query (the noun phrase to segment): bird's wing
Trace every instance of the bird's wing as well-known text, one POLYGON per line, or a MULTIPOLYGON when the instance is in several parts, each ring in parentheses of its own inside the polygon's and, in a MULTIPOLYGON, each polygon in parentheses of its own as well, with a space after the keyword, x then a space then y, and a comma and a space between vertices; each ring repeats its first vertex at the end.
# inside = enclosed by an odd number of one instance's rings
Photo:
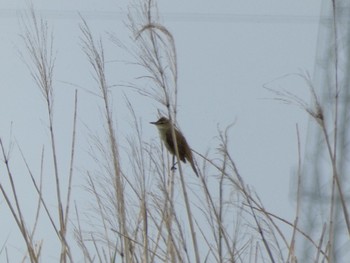
MULTIPOLYGON (((180 160, 186 163, 185 154, 185 143, 187 143, 185 139, 182 135, 182 134, 175 130, 175 134, 177 139, 177 143, 180 160)), ((174 155, 176 155, 175 149, 173 141, 172 134, 171 130, 169 128, 169 130, 166 134, 166 141, 168 145, 169 148, 167 149, 174 155)))

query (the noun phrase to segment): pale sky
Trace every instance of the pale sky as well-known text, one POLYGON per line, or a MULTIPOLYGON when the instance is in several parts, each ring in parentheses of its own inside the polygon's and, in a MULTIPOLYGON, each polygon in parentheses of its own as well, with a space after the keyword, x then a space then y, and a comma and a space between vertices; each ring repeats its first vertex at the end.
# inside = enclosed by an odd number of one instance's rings
MULTIPOLYGON (((320 1, 271 0, 267 1, 210 1, 190 0, 186 1, 160 1, 159 8, 161 20, 174 36, 177 50, 179 77, 178 115, 177 120, 192 148, 204 154, 209 149, 213 155, 217 144, 217 126, 222 129, 234 122, 230 132, 230 150, 244 179, 260 196, 267 209, 289 220, 293 219, 295 209, 291 189, 297 162, 297 143, 295 126, 299 125, 302 146, 305 145, 309 117, 296 107, 285 105, 270 99, 274 96, 262 87, 268 82, 270 87, 281 87, 289 89, 308 101, 309 95, 306 84, 292 74, 306 71, 313 75, 314 69, 321 5, 320 1)), ((56 90, 55 113, 58 141, 69 141, 72 112, 75 86, 79 86, 79 116, 80 128, 77 149, 87 158, 87 131, 85 125, 94 132, 103 129, 98 127, 101 116, 97 98, 83 90, 93 90, 95 83, 91 75, 91 69, 81 49, 78 11, 86 19, 95 35, 103 39, 106 49, 106 59, 110 62, 107 70, 110 83, 119 84, 131 81, 140 74, 137 69, 118 61, 129 58, 108 41, 107 33, 113 33, 126 40, 130 34, 122 22, 126 7, 125 1, 32 1, 34 7, 48 22, 54 33, 54 48, 57 52, 54 78, 56 90)), ((0 136, 6 146, 12 141, 17 141, 35 173, 40 172, 40 156, 43 144, 48 144, 47 119, 44 102, 20 56, 21 51, 26 58, 26 52, 20 37, 21 31, 21 15, 28 6, 26 1, 2 1, 0 9, 0 74, 1 78, 0 117, 0 136)), ((113 94, 119 132, 124 136, 130 135, 129 114, 124 102, 123 92, 129 97, 137 115, 143 122, 144 139, 155 140, 158 135, 156 129, 147 123, 155 121, 160 105, 127 89, 117 90, 113 94)), ((24 241, 16 242, 19 232, 4 201, 0 197, 0 247, 7 242, 10 259, 23 255, 24 241)), ((92 164, 80 156, 74 186, 81 192, 85 182, 82 171, 92 164)), ((14 167, 14 173, 25 177, 25 167, 22 163, 18 149, 15 145, 12 154, 12 162, 21 162, 20 166, 14 167)), ((24 203, 30 204, 32 193, 27 195, 27 180, 18 179, 24 203)), ((70 158, 63 153, 69 152, 69 143, 58 144, 58 150, 62 152, 59 160, 67 164, 70 158)), ((45 252, 44 257, 54 262, 57 255, 45 252)), ((77 202, 89 202, 76 195, 77 202)), ((5 172, 4 164, 0 164, 1 175, 5 172)), ((1 253, 0 261, 5 260, 5 254, 1 253)), ((189 172, 191 167, 185 167, 185 171, 189 172)))

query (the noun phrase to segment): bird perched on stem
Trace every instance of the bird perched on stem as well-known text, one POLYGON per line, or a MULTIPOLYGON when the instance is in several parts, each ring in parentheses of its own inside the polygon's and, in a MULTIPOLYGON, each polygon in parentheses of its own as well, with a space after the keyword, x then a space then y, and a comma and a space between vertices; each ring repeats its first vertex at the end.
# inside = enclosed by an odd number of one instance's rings
MULTIPOLYGON (((171 126, 172 128, 172 125, 168 118, 162 117, 157 121, 155 122, 150 122, 150 123, 155 125, 158 129, 161 139, 169 152, 173 155, 173 161, 174 165, 172 166, 174 167, 175 163, 175 159, 174 159, 176 155, 175 146, 173 139, 172 131, 171 126)), ((174 129, 179 156, 180 160, 186 163, 186 160, 190 163, 193 170, 197 176, 198 178, 198 173, 193 161, 192 152, 185 138, 179 130, 177 130, 174 126, 174 129)))

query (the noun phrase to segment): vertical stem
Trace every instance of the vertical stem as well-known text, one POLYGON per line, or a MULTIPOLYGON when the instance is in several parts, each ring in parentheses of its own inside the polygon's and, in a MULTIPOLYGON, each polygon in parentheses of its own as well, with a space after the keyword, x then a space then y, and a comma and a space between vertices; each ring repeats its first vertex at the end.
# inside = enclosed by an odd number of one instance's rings
POLYGON ((113 166, 115 189, 115 198, 117 209, 118 219, 121 235, 121 249, 125 258, 122 259, 128 263, 132 262, 132 256, 130 251, 131 247, 131 243, 126 225, 126 212, 124 190, 124 184, 120 167, 118 146, 114 128, 112 112, 110 107, 109 94, 109 87, 106 80, 105 71, 104 49, 100 40, 97 45, 85 20, 82 18, 83 24, 81 30, 85 38, 84 41, 84 50, 89 60, 89 61, 95 72, 98 84, 103 100, 106 120, 107 124, 107 130, 113 166))

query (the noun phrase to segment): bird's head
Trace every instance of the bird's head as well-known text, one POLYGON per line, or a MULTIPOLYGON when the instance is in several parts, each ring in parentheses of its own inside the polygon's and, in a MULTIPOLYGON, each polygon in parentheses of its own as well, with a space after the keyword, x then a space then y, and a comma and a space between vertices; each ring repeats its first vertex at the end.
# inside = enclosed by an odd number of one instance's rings
POLYGON ((170 123, 169 119, 165 118, 166 117, 161 117, 158 121, 154 122, 149 122, 152 124, 156 125, 158 129, 162 130, 164 129, 168 129, 170 127, 170 123))

